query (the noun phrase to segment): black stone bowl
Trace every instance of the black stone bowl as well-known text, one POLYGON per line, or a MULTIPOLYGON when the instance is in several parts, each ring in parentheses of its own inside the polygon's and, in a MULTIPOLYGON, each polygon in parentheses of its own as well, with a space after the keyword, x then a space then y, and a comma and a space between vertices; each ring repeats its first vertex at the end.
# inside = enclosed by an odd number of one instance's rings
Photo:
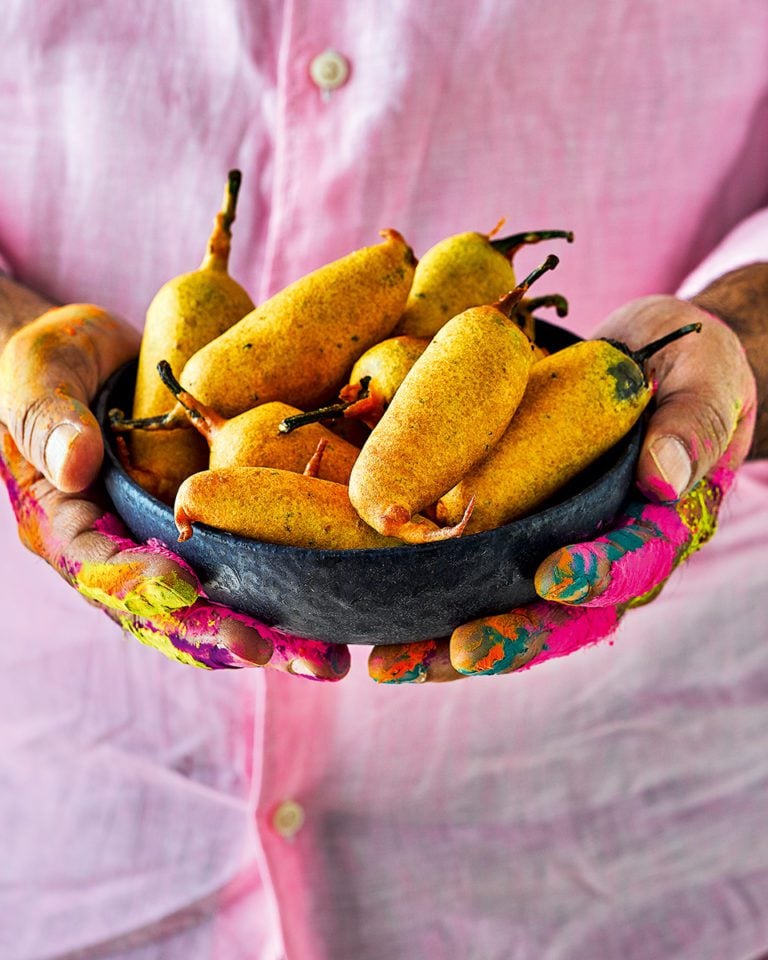
MULTIPOLYGON (((538 563, 556 548, 592 537, 612 522, 628 496, 641 443, 641 424, 539 512, 496 529, 442 542, 385 549, 345 550, 306 549, 260 542, 196 523, 192 539, 178 544, 172 509, 146 492, 129 477, 119 463, 107 414, 112 407, 130 411, 137 367, 134 361, 111 376, 97 399, 96 412, 105 437, 106 452, 103 477, 117 513, 139 542, 156 537, 194 567, 208 596, 288 632, 329 642, 360 644, 398 643, 448 636, 456 626, 477 617, 505 611, 536 599, 532 578, 538 563)), ((540 321, 536 337, 553 352, 579 339, 560 327, 540 321)))

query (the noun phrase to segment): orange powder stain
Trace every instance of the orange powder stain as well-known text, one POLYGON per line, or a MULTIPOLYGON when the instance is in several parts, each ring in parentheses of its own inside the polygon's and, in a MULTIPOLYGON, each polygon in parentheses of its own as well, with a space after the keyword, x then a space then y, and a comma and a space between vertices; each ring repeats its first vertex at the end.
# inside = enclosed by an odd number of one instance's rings
POLYGON ((505 655, 504 643, 497 643, 490 647, 487 654, 476 662, 474 668, 477 671, 490 670, 494 668, 495 664, 502 660, 505 655))
POLYGON ((47 558, 50 554, 52 537, 49 522, 45 512, 35 497, 30 494, 29 488, 40 476, 35 467, 22 457, 10 434, 4 433, 2 439, 2 456, 4 461, 3 476, 17 521, 20 539, 28 548, 37 554, 47 558))
POLYGON ((10 474, 18 487, 24 490, 40 476, 35 467, 22 456, 10 434, 6 432, 2 436, 3 456, 10 474))
POLYGON ((22 515, 18 516, 19 524, 19 536, 23 544, 34 553, 40 556, 47 557, 50 547, 50 532, 48 522, 42 511, 38 512, 30 509, 26 503, 22 515))
POLYGON ((83 565, 77 576, 78 584, 88 589, 99 589, 118 599, 123 599, 140 580, 142 575, 143 565, 136 562, 129 562, 117 564, 110 564, 106 563, 96 564, 87 563, 83 565))
MULTIPOLYGON (((90 420, 87 407, 80 401, 71 396, 64 385, 60 385, 54 389, 55 398, 65 406, 70 417, 83 425, 90 424, 90 420)), ((56 410, 56 420, 60 419, 60 411, 56 410)), ((53 426, 53 420, 51 420, 49 425, 53 426)))
POLYGON ((369 672, 372 678, 380 682, 396 682, 408 679, 413 679, 425 672, 428 665, 437 650, 437 642, 432 640, 413 643, 397 645, 394 650, 390 647, 381 651, 377 650, 373 652, 370 661, 369 672))

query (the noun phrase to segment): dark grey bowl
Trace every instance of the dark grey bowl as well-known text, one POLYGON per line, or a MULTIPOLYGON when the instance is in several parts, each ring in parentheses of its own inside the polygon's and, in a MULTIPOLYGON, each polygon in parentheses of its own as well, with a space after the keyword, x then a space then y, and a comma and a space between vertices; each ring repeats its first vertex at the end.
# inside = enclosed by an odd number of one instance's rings
MULTIPOLYGON (((197 524, 191 540, 178 544, 172 509, 147 493, 126 474, 119 462, 106 415, 112 407, 131 410, 136 368, 134 361, 111 376, 97 399, 96 412, 107 442, 103 478, 116 510, 138 541, 156 537, 189 562, 196 571, 209 597, 292 633, 329 642, 371 644, 399 643, 446 636, 457 626, 476 617, 505 611, 535 599, 532 576, 543 557, 561 546, 590 538, 616 518, 629 492, 641 443, 640 425, 566 489, 545 509, 498 529, 432 544, 369 550, 315 550, 263 543, 197 524)), ((554 351, 576 341, 577 337, 558 327, 540 321, 536 329, 543 344, 554 351)))

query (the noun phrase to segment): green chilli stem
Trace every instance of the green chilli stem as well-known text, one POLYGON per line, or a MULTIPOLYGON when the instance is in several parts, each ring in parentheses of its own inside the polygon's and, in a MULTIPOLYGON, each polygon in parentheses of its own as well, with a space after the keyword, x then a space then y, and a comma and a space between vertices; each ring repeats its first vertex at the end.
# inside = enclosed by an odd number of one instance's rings
POLYGON ((306 412, 299 413, 286 418, 279 424, 278 429, 280 433, 286 434, 302 426, 328 419, 339 419, 343 417, 347 409, 362 399, 368 396, 368 388, 371 376, 362 377, 359 383, 361 388, 357 397, 350 401, 342 401, 306 412))
POLYGON ((511 260, 521 247, 552 239, 564 239, 569 243, 573 242, 574 236, 572 231, 554 230, 541 230, 537 231, 529 231, 515 234, 502 238, 490 240, 490 244, 495 250, 511 260))
POLYGON ((693 332, 699 333, 702 327, 701 323, 697 322, 685 325, 635 351, 626 350, 632 358, 640 367, 649 358, 669 344, 693 332))

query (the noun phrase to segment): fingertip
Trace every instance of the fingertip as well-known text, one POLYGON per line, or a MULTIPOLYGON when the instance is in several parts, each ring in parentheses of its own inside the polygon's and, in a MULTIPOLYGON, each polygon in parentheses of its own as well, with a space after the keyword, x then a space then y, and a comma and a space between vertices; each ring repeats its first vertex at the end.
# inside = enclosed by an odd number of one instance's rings
POLYGON ((573 544, 555 551, 542 561, 534 576, 534 587, 539 597, 544 600, 571 605, 578 605, 590 601, 603 590, 610 571, 610 565, 604 546, 593 541, 580 544, 573 544))
POLYGON ((532 604, 526 608, 519 608, 508 613, 471 622, 454 630, 449 642, 450 661, 454 669, 462 675, 494 675, 512 672, 521 668, 541 651, 545 636, 540 619, 532 604))
POLYGON ((268 666, 296 676, 318 681, 337 682, 347 675, 351 666, 351 657, 348 647, 344 644, 330 643, 302 638, 284 634, 277 630, 272 630, 272 635, 274 650, 268 666))
POLYGON ((420 651, 415 653, 413 644, 394 644, 392 645, 377 645, 372 647, 368 660, 368 670, 370 678, 379 684, 420 683, 427 680, 426 664, 420 651))
POLYGON ((678 498, 677 493, 673 487, 655 472, 651 471, 641 474, 639 467, 636 482, 637 488, 646 499, 654 503, 661 504, 665 504, 674 503, 678 498))
POLYGON ((449 651, 450 661, 454 669, 463 675, 468 675, 487 672, 486 667, 493 667, 500 657, 489 656, 489 644, 482 642, 486 639, 473 622, 455 629, 449 641, 449 651))
POLYGON ((426 682, 435 683, 451 682, 464 676, 453 667, 450 659, 448 639, 419 641, 410 643, 377 645, 373 647, 369 656, 368 665, 369 677, 379 684, 422 683, 426 682))
POLYGON ((86 489, 97 477, 101 468, 104 453, 103 442, 99 426, 88 410, 76 423, 70 420, 64 420, 54 425, 45 439, 42 454, 42 466, 44 474, 57 489, 65 493, 77 493, 86 489))
POLYGON ((671 434, 664 435, 647 437, 637 468, 637 486, 649 500, 660 503, 673 502, 677 500, 689 489, 694 479, 694 460, 688 447, 679 436, 671 434))

